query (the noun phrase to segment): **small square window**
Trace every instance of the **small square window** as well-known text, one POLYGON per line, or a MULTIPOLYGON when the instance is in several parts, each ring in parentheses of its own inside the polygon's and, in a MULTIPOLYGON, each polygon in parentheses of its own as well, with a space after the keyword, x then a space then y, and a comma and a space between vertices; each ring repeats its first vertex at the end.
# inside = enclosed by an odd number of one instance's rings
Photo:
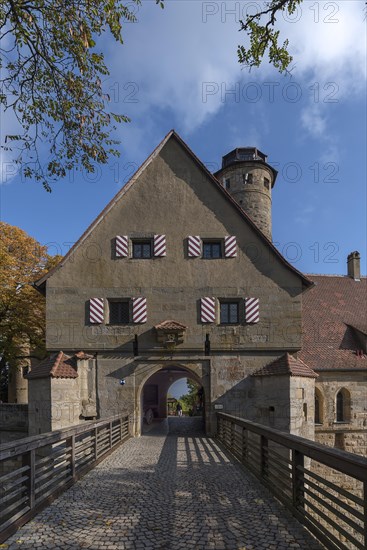
POLYGON ((130 321, 130 305, 129 300, 117 301, 112 301, 112 299, 109 303, 109 324, 128 324, 130 321))
POLYGON ((222 245, 220 241, 204 241, 203 244, 203 258, 208 259, 217 259, 222 257, 222 245))
POLYGON ((266 189, 269 189, 270 187, 270 181, 269 179, 264 177, 264 185, 266 189))
POLYGON ((132 242, 132 246, 133 250, 132 249, 133 255, 132 253, 133 258, 142 259, 147 259, 152 257, 152 244, 151 240, 135 240, 132 242))
POLYGON ((221 302, 220 307, 220 324, 239 324, 239 302, 221 302))

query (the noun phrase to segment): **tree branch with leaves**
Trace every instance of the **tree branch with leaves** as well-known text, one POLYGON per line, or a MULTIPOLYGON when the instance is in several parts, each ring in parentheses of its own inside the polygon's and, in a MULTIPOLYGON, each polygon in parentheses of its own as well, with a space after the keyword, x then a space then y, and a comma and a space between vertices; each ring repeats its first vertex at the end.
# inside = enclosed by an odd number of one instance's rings
MULTIPOLYGON (((129 122, 128 117, 121 113, 110 112, 108 108, 109 96, 105 93, 102 81, 110 74, 98 45, 100 37, 107 31, 118 43, 123 43, 122 30, 124 23, 137 21, 132 8, 141 4, 141 0, 132 0, 126 5, 117 0, 14 0, 6 1, 0 0, 0 105, 4 111, 13 110, 21 129, 20 133, 6 135, 2 148, 15 154, 14 162, 18 165, 25 177, 39 180, 48 192, 53 182, 65 176, 68 171, 75 169, 84 169, 88 172, 94 172, 96 163, 105 164, 111 156, 119 156, 118 141, 112 137, 117 123, 129 122), (43 155, 48 159, 45 166, 41 163, 43 155)), ((155 1, 163 8, 162 0, 155 1)))
POLYGON ((248 15, 245 20, 240 21, 241 26, 240 31, 245 31, 249 35, 250 41, 250 45, 247 49, 242 45, 238 45, 238 59, 240 63, 250 68, 259 67, 266 53, 268 52, 269 62, 282 73, 289 72, 289 67, 293 59, 288 50, 289 42, 287 38, 282 44, 279 40, 280 31, 276 29, 277 16, 285 12, 290 16, 294 13, 303 0, 272 0, 267 2, 265 8, 252 15, 248 15))
MULTIPOLYGON (((24 358, 30 360, 30 352, 41 359, 45 354, 45 298, 33 286, 34 281, 42 276, 61 260, 60 256, 49 256, 45 247, 17 227, 0 222, 0 388, 1 398, 5 397, 4 392, 8 384, 9 374, 14 374, 13 383, 16 379, 15 373, 24 362, 24 358)), ((12 387, 12 396, 16 396, 16 388, 12 387)))
MULTIPOLYGON (((264 8, 251 15, 247 15, 246 19, 240 21, 240 31, 246 32, 250 41, 249 48, 239 44, 237 51, 238 57, 238 61, 249 69, 260 66, 268 53, 269 62, 281 73, 289 74, 291 72, 290 68, 293 58, 289 52, 289 40, 280 41, 280 31, 277 27, 277 21, 279 16, 285 16, 285 19, 290 20, 298 8, 303 2, 303 0, 270 0, 264 3, 264 8)), ((367 16, 367 2, 364 2, 363 10, 365 20, 367 16)))

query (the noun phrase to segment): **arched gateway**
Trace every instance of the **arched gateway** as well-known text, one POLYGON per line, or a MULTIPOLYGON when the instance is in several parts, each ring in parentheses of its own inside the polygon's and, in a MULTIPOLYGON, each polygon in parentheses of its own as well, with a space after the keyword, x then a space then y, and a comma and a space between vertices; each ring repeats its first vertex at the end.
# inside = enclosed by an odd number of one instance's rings
POLYGON ((154 364, 154 368, 151 364, 148 369, 146 364, 138 365, 135 375, 138 382, 136 385, 134 431, 136 435, 141 435, 142 430, 142 426, 146 413, 153 414, 154 418, 167 418, 167 396, 170 386, 175 382, 181 379, 187 378, 192 380, 197 383, 202 390, 203 398, 203 413, 206 430, 210 432, 209 397, 210 393, 209 388, 209 370, 205 366, 205 361, 186 364, 172 361, 154 364))

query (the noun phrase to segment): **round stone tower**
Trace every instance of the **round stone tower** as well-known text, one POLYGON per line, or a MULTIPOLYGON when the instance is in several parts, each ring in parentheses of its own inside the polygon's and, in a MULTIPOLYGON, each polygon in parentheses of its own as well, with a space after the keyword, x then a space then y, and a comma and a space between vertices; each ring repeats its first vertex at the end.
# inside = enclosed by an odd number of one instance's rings
POLYGON ((271 211, 271 192, 277 176, 277 171, 267 163, 267 156, 254 147, 246 147, 233 150, 222 158, 222 168, 215 175, 222 185, 232 196, 241 207, 249 216, 264 234, 271 240, 272 236, 271 211))

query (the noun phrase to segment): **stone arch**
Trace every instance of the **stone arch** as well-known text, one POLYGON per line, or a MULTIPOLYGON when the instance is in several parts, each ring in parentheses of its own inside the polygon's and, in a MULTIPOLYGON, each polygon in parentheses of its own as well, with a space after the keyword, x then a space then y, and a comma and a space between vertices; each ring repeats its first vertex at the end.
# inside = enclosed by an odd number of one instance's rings
MULTIPOLYGON (((163 403, 162 399, 164 399, 165 414, 167 414, 166 405, 166 398, 169 387, 176 381, 183 378, 187 378, 191 379, 204 389, 204 409, 206 418, 206 413, 209 409, 208 404, 209 395, 208 378, 205 374, 202 362, 186 364, 183 364, 178 361, 170 361, 168 362, 162 361, 148 366, 149 368, 141 369, 141 373, 137 368, 135 398, 135 410, 134 435, 141 435, 142 423, 145 403, 143 402, 144 396, 144 388, 146 392, 147 385, 151 381, 159 384, 159 377, 167 377, 166 384, 162 383, 160 388, 157 391, 157 403, 151 403, 153 414, 162 417, 163 412, 163 403)), ((150 389, 152 397, 154 393, 154 389, 150 389)))
POLYGON ((336 422, 349 422, 351 417, 351 398, 349 390, 343 387, 337 391, 335 398, 335 418, 336 422))
POLYGON ((324 420, 324 397, 320 389, 316 387, 315 390, 315 414, 314 423, 317 424, 323 424, 324 420))

